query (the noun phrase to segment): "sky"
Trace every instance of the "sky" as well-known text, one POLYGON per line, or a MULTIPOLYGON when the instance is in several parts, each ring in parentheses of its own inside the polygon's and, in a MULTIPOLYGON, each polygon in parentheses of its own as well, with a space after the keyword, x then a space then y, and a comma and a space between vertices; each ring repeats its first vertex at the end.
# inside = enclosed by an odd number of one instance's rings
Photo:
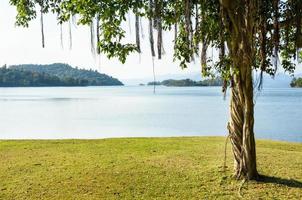
MULTIPOLYGON (((36 64, 67 63, 75 67, 88 69, 92 68, 122 80, 135 79, 151 79, 153 74, 152 67, 152 58, 150 54, 150 49, 148 36, 148 24, 145 20, 142 23, 144 39, 141 40, 142 54, 133 53, 127 58, 127 62, 123 64, 116 59, 109 60, 102 54, 99 59, 93 58, 90 48, 90 32, 88 26, 72 26, 72 50, 69 49, 69 33, 68 24, 63 25, 63 38, 64 44, 62 49, 60 39, 60 26, 57 25, 56 18, 53 14, 48 14, 44 17, 45 47, 43 50, 41 43, 40 20, 38 18, 30 22, 29 28, 17 27, 15 25, 16 8, 10 5, 8 0, 1 0, 0 5, 0 66, 5 64, 9 65, 18 64, 36 64)), ((173 44, 174 32, 163 32, 164 49, 166 53, 161 60, 155 59, 155 71, 157 76, 164 75, 181 75, 186 78, 186 74, 200 74, 200 64, 197 58, 195 63, 191 63, 187 69, 181 69, 177 62, 173 62, 173 44)), ((135 43, 134 23, 134 19, 131 15, 130 20, 131 27, 126 21, 123 27, 127 32, 125 41, 135 43)), ((300 65, 297 70, 297 73, 302 73, 302 66, 300 65)))
MULTIPOLYGON (((68 24, 63 25, 63 38, 64 44, 62 50, 60 39, 60 26, 57 25, 56 18, 53 14, 48 14, 44 17, 45 47, 43 50, 41 43, 40 20, 38 18, 29 23, 29 28, 17 27, 15 25, 16 8, 10 5, 8 0, 1 0, 0 5, 0 66, 5 64, 9 65, 18 64, 48 64, 60 62, 87 69, 92 68, 120 79, 140 79, 152 77, 152 58, 151 56, 148 35, 148 26, 146 21, 142 23, 143 29, 144 39, 142 39, 142 54, 133 53, 127 58, 127 62, 123 64, 116 59, 109 60, 102 54, 99 59, 94 59, 91 53, 90 46, 90 32, 88 26, 72 26, 72 50, 69 49, 69 33, 68 24)), ((164 48, 166 52, 162 60, 155 59, 155 70, 157 75, 179 74, 194 73, 200 73, 200 63, 192 63, 188 69, 182 70, 177 63, 173 62, 173 33, 164 32, 163 38, 164 44, 164 48)), ((135 43, 134 23, 134 19, 130 16, 131 28, 130 32, 129 22, 125 23, 124 28, 127 32, 126 41, 135 43)))

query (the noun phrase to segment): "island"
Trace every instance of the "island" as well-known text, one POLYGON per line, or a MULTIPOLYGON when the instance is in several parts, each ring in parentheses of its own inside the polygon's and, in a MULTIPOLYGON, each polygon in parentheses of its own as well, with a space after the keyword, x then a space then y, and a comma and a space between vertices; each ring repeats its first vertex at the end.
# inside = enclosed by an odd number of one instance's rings
POLYGON ((302 88, 302 77, 298 77, 300 78, 293 78, 290 84, 291 87, 300 88, 302 88))
POLYGON ((202 81, 195 81, 190 79, 186 79, 178 80, 170 79, 159 82, 150 82, 146 85, 161 85, 171 87, 187 87, 204 86, 222 86, 222 82, 221 78, 218 78, 217 76, 217 78, 201 80, 202 81))
POLYGON ((112 77, 105 74, 102 74, 95 70, 90 69, 90 70, 74 68, 67 64, 59 63, 53 63, 55 64, 43 65, 28 64, 18 65, 14 65, 7 67, 6 65, 0 68, 0 87, 24 87, 63 86, 121 86, 124 84, 117 79, 112 77))

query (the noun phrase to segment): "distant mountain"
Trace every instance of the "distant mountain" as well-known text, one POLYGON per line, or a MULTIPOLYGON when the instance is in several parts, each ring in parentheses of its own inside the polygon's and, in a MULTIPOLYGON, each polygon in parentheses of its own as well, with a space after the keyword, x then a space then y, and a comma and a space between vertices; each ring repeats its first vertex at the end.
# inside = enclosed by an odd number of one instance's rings
POLYGON ((2 69, 3 73, 1 74, 2 78, 0 81, 0 86, 12 85, 13 86, 116 86, 123 85, 123 83, 117 79, 112 77, 105 74, 100 73, 95 70, 89 70, 74 68, 67 64, 57 63, 53 63, 55 64, 43 65, 26 64, 20 65, 13 65, 8 68, 2 69), (13 76, 14 73, 20 77, 13 76), (12 84, 16 81, 16 85, 12 84), (18 78, 23 81, 18 81, 18 78), (8 80, 10 79, 16 79, 14 80, 8 80))

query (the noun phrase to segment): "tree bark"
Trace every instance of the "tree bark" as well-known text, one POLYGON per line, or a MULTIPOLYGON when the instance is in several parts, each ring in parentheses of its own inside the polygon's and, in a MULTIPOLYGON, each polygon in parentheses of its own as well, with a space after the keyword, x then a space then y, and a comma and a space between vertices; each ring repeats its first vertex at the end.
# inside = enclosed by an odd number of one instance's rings
POLYGON ((230 121, 228 127, 231 140, 234 157, 234 164, 235 176, 239 178, 243 177, 249 179, 257 179, 258 175, 256 164, 256 151, 254 135, 254 106, 253 95, 254 87, 253 89, 252 69, 251 65, 252 65, 250 53, 251 48, 250 46, 240 45, 244 47, 237 49, 237 55, 241 55, 238 59, 234 59, 238 70, 233 76, 233 82, 231 90, 230 115, 230 121))
POLYGON ((244 122, 243 128, 242 149, 243 154, 242 157, 242 162, 243 160, 242 166, 243 174, 249 179, 256 179, 258 176, 258 174, 256 166, 256 151, 254 135, 254 102, 253 95, 254 87, 253 89, 252 71, 252 67, 249 67, 245 77, 245 86, 243 91, 245 98, 244 122))
POLYGON ((235 77, 233 79, 233 84, 231 90, 230 111, 230 120, 228 126, 230 139, 232 144, 232 149, 234 157, 234 174, 238 179, 241 175, 240 168, 241 163, 242 145, 242 139, 244 119, 244 114, 243 110, 244 108, 242 100, 242 96, 240 90, 238 79, 239 78, 235 77))
POLYGON ((230 120, 228 126, 231 141, 232 145, 232 149, 234 157, 234 175, 238 178, 256 179, 258 176, 256 165, 256 152, 254 134, 254 114, 253 91, 253 86, 251 69, 244 74, 245 79, 240 79, 240 76, 236 75, 233 78, 233 85, 231 89, 230 114, 230 120))

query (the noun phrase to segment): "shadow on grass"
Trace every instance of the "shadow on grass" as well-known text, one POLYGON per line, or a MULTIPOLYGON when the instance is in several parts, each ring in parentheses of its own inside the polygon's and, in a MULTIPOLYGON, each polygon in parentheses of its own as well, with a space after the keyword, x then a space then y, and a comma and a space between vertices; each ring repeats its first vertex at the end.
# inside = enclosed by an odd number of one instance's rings
POLYGON ((292 179, 287 179, 276 177, 263 175, 259 175, 259 179, 256 181, 264 183, 270 183, 277 184, 289 187, 296 188, 302 188, 302 182, 292 179))

